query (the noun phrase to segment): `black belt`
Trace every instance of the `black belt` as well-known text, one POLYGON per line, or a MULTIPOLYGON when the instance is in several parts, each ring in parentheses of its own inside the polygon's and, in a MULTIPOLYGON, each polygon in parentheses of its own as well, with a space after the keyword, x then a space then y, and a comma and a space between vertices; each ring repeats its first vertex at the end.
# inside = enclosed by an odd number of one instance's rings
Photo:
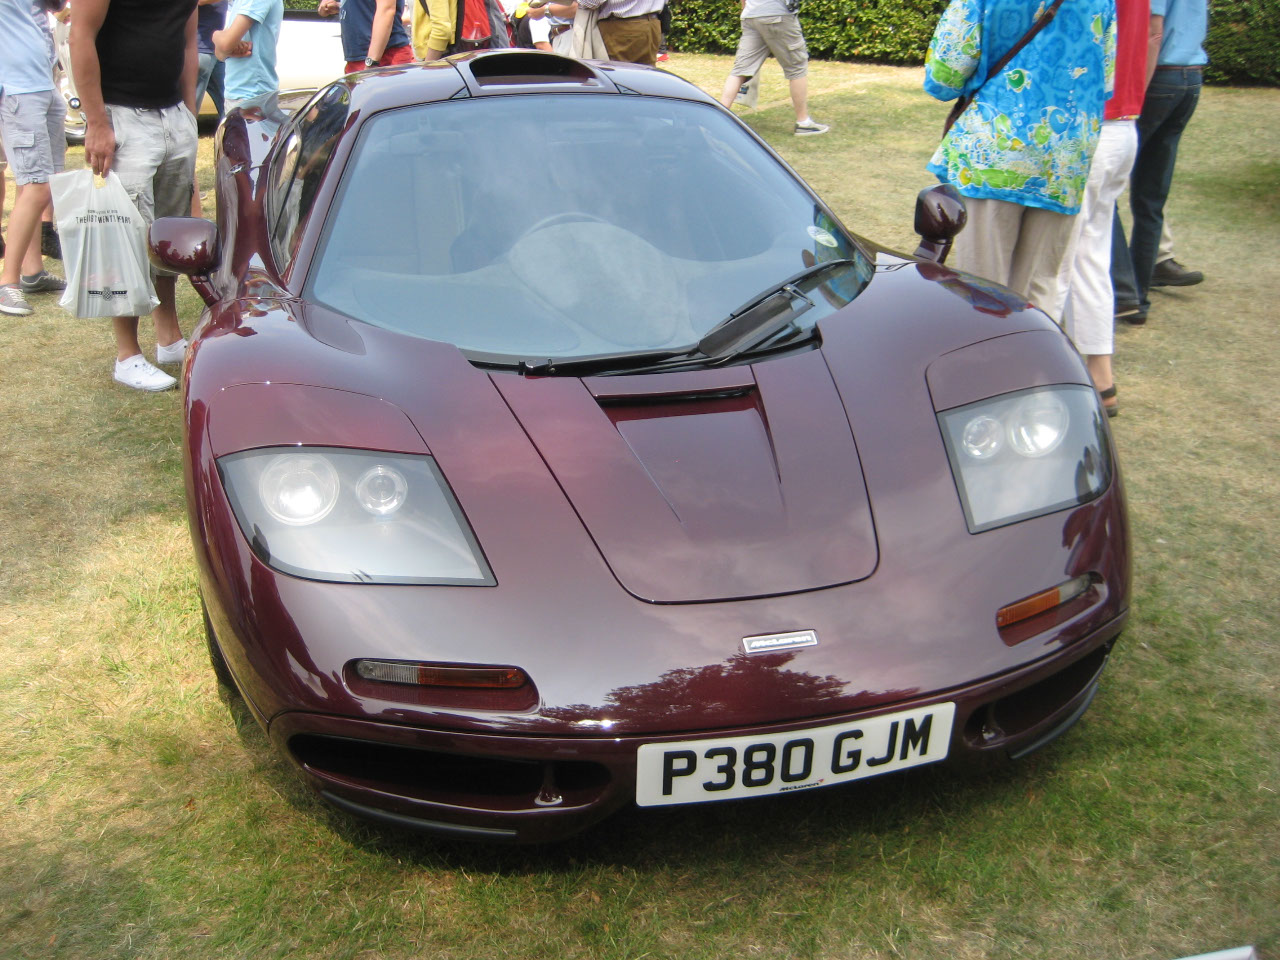
POLYGON ((1203 71, 1203 65, 1158 65, 1155 70, 1178 70, 1199 71, 1203 71))
POLYGON ((647 19, 660 18, 660 13, 646 13, 638 15, 626 17, 610 16, 600 17, 599 20, 624 20, 647 19))

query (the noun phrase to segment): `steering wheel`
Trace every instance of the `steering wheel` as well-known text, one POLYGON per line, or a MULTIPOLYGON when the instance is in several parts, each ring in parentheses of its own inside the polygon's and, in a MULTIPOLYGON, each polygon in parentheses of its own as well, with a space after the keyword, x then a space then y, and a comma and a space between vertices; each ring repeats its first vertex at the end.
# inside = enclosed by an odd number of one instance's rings
POLYGON ((533 224, 524 231, 517 240, 517 244, 525 238, 546 228, 567 223, 584 222, 610 225, 609 222, 598 216, 582 211, 561 211, 544 217, 533 224))

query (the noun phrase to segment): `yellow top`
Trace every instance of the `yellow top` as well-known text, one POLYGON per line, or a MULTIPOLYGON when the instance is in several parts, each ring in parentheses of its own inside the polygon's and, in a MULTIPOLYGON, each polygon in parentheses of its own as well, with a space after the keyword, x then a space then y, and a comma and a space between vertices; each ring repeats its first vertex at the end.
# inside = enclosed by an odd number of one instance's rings
POLYGON ((444 51, 453 43, 457 11, 456 0, 426 0, 427 12, 423 10, 422 0, 412 0, 413 7, 412 30, 412 43, 416 56, 420 59, 426 59, 428 48, 444 51))

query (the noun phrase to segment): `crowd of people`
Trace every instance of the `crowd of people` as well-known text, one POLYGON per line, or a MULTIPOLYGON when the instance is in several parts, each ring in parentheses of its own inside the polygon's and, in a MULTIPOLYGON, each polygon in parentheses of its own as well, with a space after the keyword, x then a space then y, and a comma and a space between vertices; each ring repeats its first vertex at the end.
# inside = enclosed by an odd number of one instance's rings
MULTIPOLYGON (((1115 320, 1145 323, 1151 286, 1195 284, 1204 278, 1173 260, 1163 213, 1182 131, 1195 109, 1205 57, 1206 0, 1046 0, 1037 7, 1022 0, 950 0, 926 56, 925 90, 940 100, 960 103, 928 167, 966 197, 970 224, 955 243, 954 266, 1012 287, 1063 325, 1082 353, 1109 414, 1118 409, 1112 366, 1115 320), (1133 225, 1127 243, 1115 203, 1128 185, 1133 225)), ((276 55, 284 0, 74 0, 70 61, 86 126, 85 163, 99 176, 115 171, 145 219, 200 213, 201 199, 194 187, 197 106, 208 92, 219 113, 277 93, 276 55)), ((665 59, 665 0, 523 0, 508 13, 496 0, 319 0, 319 14, 339 17, 346 71, 440 58, 453 52, 514 43, 575 56, 654 64, 665 59)), ((63 168, 65 102, 54 82, 55 50, 48 15, 67 17, 66 0, 0 0, 0 134, 18 188, 4 241, 0 313, 30 315, 29 294, 61 291, 66 283, 45 269, 42 254, 58 254, 48 226, 51 176, 63 168)), ((789 83, 797 137, 828 132, 808 113, 808 53, 797 13, 798 0, 741 0, 742 37, 720 101, 728 109, 771 54, 789 83)), ((155 364, 142 355, 136 317, 114 318, 116 381, 139 390, 169 390, 177 381, 160 367, 182 362, 187 346, 176 317, 174 276, 156 275, 155 364)))
POLYGON ((934 98, 964 103, 930 161, 929 169, 965 196, 970 221, 955 243, 954 265, 1011 287, 1062 324, 1083 356, 1109 415, 1119 412, 1112 365, 1115 321, 1144 324, 1150 305, 1147 293, 1152 285, 1191 285, 1204 278, 1173 260, 1170 240, 1163 255, 1158 253, 1179 139, 1198 102, 1207 27, 1207 0, 1057 0, 1035 6, 1020 0, 951 0, 939 23, 927 54, 925 88, 934 98), (1128 185, 1133 228, 1127 244, 1115 203, 1128 185))

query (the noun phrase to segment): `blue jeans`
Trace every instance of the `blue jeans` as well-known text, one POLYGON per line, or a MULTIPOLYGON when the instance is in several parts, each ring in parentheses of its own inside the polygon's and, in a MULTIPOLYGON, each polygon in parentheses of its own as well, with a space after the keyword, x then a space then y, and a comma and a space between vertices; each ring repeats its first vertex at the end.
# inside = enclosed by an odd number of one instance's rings
POLYGON ((211 97, 219 122, 224 114, 224 84, 225 62, 219 60, 212 54, 200 53, 199 58, 199 66, 196 90, 196 114, 199 114, 201 103, 206 90, 211 97))
POLYGON ((1189 68, 1158 68, 1146 93, 1141 114, 1137 122, 1139 147, 1130 182, 1131 235, 1127 244, 1117 209, 1113 232, 1112 279, 1117 303, 1137 303, 1143 316, 1149 309, 1149 287, 1158 252, 1164 217, 1164 208, 1172 181, 1180 138, 1198 103, 1202 82, 1202 70, 1189 68))

